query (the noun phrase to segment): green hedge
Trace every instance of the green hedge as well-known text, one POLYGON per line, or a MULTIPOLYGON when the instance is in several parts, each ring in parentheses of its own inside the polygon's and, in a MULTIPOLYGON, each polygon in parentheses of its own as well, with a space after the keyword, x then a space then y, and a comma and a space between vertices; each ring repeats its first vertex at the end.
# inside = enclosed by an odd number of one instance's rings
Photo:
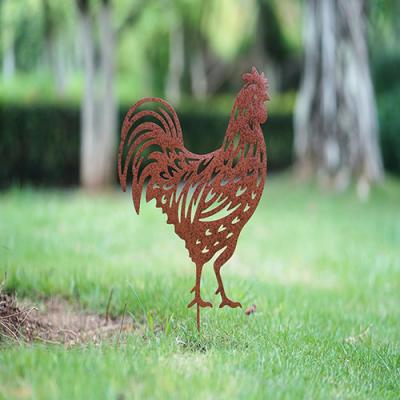
POLYGON ((378 98, 379 121, 381 134, 380 139, 385 169, 395 173, 400 174, 400 95, 400 86, 397 87, 386 93, 378 98))
MULTIPOLYGON (((192 113, 186 112, 184 113, 178 113, 180 118, 184 135, 184 141, 187 148, 192 151, 198 153, 205 153, 219 148, 222 144, 227 127, 229 115, 221 114, 192 113)), ((292 161, 292 143, 293 139, 292 126, 292 115, 284 116, 270 116, 266 125, 263 126, 264 134, 266 142, 268 155, 268 166, 269 170, 280 170, 289 166, 292 161)))
POLYGON ((373 81, 375 90, 379 95, 392 90, 396 86, 400 86, 400 78, 399 74, 400 68, 400 52, 388 53, 383 52, 376 55, 373 60, 372 65, 372 69, 373 81))
POLYGON ((30 183, 52 185, 70 185, 78 182, 79 172, 79 126, 80 118, 78 109, 64 106, 40 106, 5 104, 0 107, 0 157, 1 161, 0 176, 0 186, 4 187, 11 184, 30 183))
MULTIPOLYGON (((79 180, 79 127, 80 119, 78 107, 72 107, 60 104, 43 105, 3 104, 0 108, 0 157, 1 161, 0 176, 0 187, 16 184, 34 183, 33 184, 62 186, 69 185, 76 185, 79 180)), ((228 122, 229 116, 224 113, 206 111, 196 112, 186 110, 178 113, 180 118, 184 134, 185 145, 193 152, 203 153, 216 149, 221 146, 228 122)), ((289 166, 292 161, 292 116, 288 115, 271 115, 265 127, 266 139, 268 150, 269 171, 282 169, 289 166)), ((128 108, 121 107, 120 114, 120 125, 128 108)))

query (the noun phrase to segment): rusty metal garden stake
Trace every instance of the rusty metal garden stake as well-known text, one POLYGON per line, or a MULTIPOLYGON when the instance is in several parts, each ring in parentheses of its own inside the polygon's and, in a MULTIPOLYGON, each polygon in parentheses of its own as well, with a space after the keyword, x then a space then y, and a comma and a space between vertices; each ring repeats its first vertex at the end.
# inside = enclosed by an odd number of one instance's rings
POLYGON ((220 294, 222 300, 219 307, 241 307, 240 303, 229 299, 226 294, 220 273, 220 269, 233 255, 241 230, 253 214, 261 198, 266 176, 266 148, 263 133, 260 125, 267 121, 267 112, 264 104, 269 98, 267 91, 267 80, 253 67, 252 71, 243 75, 244 85, 238 94, 233 107, 222 147, 208 154, 195 154, 185 148, 180 123, 175 111, 167 102, 159 98, 143 98, 130 108, 123 122, 118 159, 118 173, 122 190, 126 190, 129 168, 132 174, 132 196, 135 209, 139 214, 142 191, 145 190, 146 202, 156 199, 156 204, 167 216, 167 223, 173 224, 177 235, 184 240, 190 256, 196 267, 196 281, 192 290, 194 298, 187 307, 197 305, 197 327, 200 332, 200 307, 212 307, 211 303, 202 299, 200 291, 201 275, 204 264, 215 256, 214 269, 218 285, 215 294, 220 294))

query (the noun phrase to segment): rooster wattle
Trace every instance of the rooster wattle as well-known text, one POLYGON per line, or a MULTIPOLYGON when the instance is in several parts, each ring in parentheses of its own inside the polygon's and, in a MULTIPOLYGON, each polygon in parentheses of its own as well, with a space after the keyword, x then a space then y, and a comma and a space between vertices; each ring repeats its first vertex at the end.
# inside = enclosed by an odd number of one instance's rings
POLYGON ((222 300, 219 306, 241 307, 241 303, 230 300, 226 295, 220 272, 221 267, 230 259, 234 252, 240 232, 254 212, 261 198, 266 176, 266 148, 263 134, 260 125, 267 121, 267 112, 264 104, 269 98, 267 91, 267 80, 253 67, 252 71, 243 75, 244 84, 235 101, 223 143, 221 148, 208 154, 201 155, 190 152, 184 146, 180 123, 174 109, 166 102, 159 98, 145 98, 137 102, 128 112, 123 122, 118 160, 118 172, 122 190, 126 190, 128 170, 132 169, 132 195, 136 212, 139 213, 142 191, 146 191, 146 202, 156 199, 156 204, 167 216, 167 222, 174 225, 176 234, 184 240, 190 256, 196 266, 196 283, 192 290, 194 298, 187 307, 197 304, 197 325, 199 330, 199 307, 212 307, 210 302, 205 301, 201 298, 200 289, 202 267, 215 256, 214 269, 218 284, 216 294, 220 294, 222 300))

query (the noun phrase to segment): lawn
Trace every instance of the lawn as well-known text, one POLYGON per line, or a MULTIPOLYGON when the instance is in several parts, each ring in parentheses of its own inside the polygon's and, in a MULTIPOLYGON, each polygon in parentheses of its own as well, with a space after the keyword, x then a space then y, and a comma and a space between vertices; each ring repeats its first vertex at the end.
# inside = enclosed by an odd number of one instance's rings
POLYGON ((185 308, 192 298, 190 291, 194 282, 194 269, 183 243, 165 222, 165 216, 151 204, 143 205, 140 217, 134 214, 130 195, 118 192, 99 195, 91 195, 73 190, 12 189, 0 194, 0 274, 6 277, 6 290, 37 303, 50 296, 60 296, 84 309, 104 313, 112 287, 111 313, 122 316, 124 308, 145 326, 144 332, 132 334, 121 343, 111 339, 98 345, 90 344, 66 348, 61 345, 0 343, 0 399, 102 399, 157 398, 161 399, 230 398, 256 399, 273 398, 400 398, 400 181, 390 178, 381 186, 374 189, 368 202, 360 203, 353 191, 337 195, 325 195, 311 185, 301 185, 286 176, 269 177, 261 205, 242 233, 235 255, 222 269, 227 294, 247 307, 254 303, 258 311, 249 317, 240 309, 218 309, 219 297, 214 295, 217 284, 211 266, 206 265, 202 288, 203 298, 213 302, 215 308, 202 310, 201 335, 196 330, 195 309, 185 308))

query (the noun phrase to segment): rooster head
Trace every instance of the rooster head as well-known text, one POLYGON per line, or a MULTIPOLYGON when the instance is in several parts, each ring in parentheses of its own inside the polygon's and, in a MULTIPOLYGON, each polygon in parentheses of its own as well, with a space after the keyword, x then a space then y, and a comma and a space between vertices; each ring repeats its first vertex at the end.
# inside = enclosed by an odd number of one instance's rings
POLYGON ((254 66, 250 73, 243 74, 242 78, 245 84, 239 95, 239 108, 245 109, 246 111, 247 118, 253 122, 260 124, 266 123, 267 117, 267 111, 264 103, 270 99, 268 92, 268 82, 263 73, 259 74, 256 68, 254 66))

